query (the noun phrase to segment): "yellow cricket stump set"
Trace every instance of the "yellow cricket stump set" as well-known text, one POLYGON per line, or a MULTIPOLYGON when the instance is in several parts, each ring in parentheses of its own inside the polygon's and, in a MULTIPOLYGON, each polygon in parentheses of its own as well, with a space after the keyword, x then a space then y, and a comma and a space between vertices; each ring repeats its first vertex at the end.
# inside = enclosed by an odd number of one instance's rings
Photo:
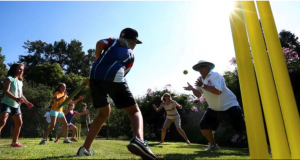
POLYGON ((247 130, 248 141, 251 159, 269 159, 269 157, 263 121, 263 114, 264 114, 266 122, 266 127, 268 132, 273 159, 300 159, 300 120, 287 68, 275 23, 269 1, 257 1, 256 3, 258 10, 257 14, 254 1, 234 1, 234 8, 230 16, 230 21, 233 39, 237 62, 244 111, 247 130), (259 24, 258 13, 260 17, 261 25, 259 24))
POLYGON ((81 124, 76 123, 75 126, 77 127, 77 131, 76 136, 77 140, 80 140, 81 138, 81 133, 80 135, 81 131, 81 124))

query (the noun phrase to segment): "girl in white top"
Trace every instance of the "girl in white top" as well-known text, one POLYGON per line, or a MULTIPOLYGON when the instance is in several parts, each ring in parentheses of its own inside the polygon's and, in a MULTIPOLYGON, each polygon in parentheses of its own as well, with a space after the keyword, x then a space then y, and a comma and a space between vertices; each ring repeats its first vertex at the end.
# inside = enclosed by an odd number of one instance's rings
POLYGON ((180 116, 176 108, 177 107, 182 110, 182 106, 177 103, 176 101, 172 100, 171 96, 169 93, 165 93, 162 97, 161 99, 162 101, 161 105, 157 108, 157 107, 154 103, 153 105, 153 109, 157 112, 164 108, 167 113, 167 116, 164 123, 161 134, 161 144, 164 143, 165 135, 166 135, 166 131, 173 122, 174 122, 177 130, 180 134, 185 140, 187 144, 190 144, 190 142, 185 134, 184 130, 181 127, 181 121, 180 116))

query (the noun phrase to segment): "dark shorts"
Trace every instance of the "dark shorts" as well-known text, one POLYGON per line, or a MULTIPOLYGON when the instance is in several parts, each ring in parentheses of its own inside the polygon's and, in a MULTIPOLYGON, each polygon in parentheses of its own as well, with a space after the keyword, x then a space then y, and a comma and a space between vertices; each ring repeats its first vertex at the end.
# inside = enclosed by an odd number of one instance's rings
POLYGON ((204 115, 200 122, 200 128, 203 129, 210 129, 216 131, 219 125, 222 121, 226 121, 228 123, 236 130, 240 132, 245 132, 246 130, 244 116, 241 109, 237 106, 234 106, 225 111, 215 111, 209 108, 208 108, 204 114, 204 115))
POLYGON ((0 112, 1 113, 6 113, 4 112, 8 113, 12 114, 10 115, 21 114, 21 111, 20 106, 17 108, 12 107, 3 103, 1 103, 0 112))
POLYGON ((120 109, 127 108, 131 106, 136 104, 136 102, 126 82, 119 83, 94 79, 90 79, 90 88, 92 96, 93 105, 95 109, 99 108, 104 107, 109 105, 109 101, 108 96, 112 99, 116 107, 116 108, 120 109))

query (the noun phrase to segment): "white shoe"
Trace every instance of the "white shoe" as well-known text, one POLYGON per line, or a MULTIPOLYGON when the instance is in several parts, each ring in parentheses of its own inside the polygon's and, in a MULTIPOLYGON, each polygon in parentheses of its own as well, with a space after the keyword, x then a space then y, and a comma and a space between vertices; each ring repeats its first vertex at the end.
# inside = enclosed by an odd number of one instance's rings
POLYGON ((65 143, 71 143, 73 142, 68 139, 66 139, 62 142, 65 143))
POLYGON ((94 150, 93 149, 89 150, 86 150, 83 146, 81 147, 80 147, 77 153, 77 156, 93 156, 94 154, 94 150))
POLYGON ((209 144, 209 146, 205 149, 206 151, 219 150, 220 149, 218 145, 217 144, 213 145, 209 144))

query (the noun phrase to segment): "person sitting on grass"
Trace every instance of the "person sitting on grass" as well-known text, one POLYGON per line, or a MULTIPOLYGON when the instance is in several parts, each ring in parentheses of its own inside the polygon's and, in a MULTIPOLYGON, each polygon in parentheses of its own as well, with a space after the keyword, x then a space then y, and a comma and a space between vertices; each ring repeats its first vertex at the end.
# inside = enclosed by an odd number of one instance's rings
MULTIPOLYGON (((79 113, 76 111, 74 111, 74 107, 75 105, 71 103, 69 103, 68 108, 63 111, 65 115, 67 121, 68 127, 71 131, 72 129, 72 138, 70 140, 74 142, 78 142, 78 141, 75 137, 76 132, 77 134, 77 128, 73 123, 72 125, 72 120, 74 116, 74 115, 79 116, 86 114, 90 113, 89 112, 87 109, 85 112, 79 113)), ((62 130, 61 133, 60 133, 55 141, 55 143, 58 143, 59 139, 64 135, 64 133, 62 130)))

